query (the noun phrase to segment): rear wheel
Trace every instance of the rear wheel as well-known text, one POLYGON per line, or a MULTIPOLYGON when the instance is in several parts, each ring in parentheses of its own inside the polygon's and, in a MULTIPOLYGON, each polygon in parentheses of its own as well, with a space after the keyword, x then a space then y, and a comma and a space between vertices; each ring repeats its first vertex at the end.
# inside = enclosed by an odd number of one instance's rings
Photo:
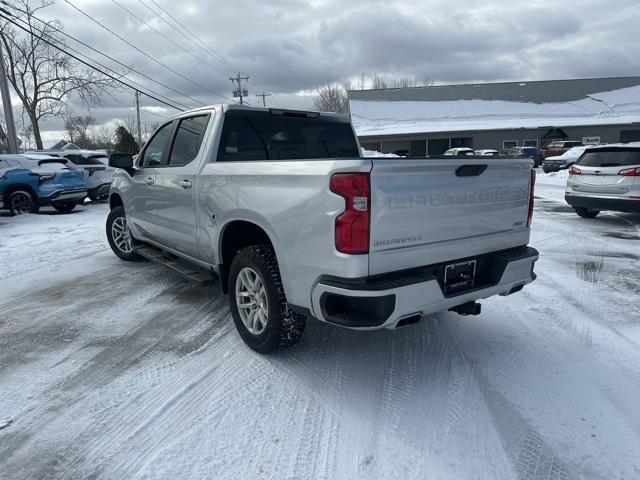
POLYGON ((120 258, 126 261, 138 261, 143 258, 135 252, 133 238, 130 232, 123 206, 117 206, 109 213, 106 224, 106 233, 109 244, 113 252, 120 258))
POLYGON ((293 345, 301 338, 306 322, 305 317, 292 311, 285 297, 276 257, 272 247, 265 245, 246 247, 238 252, 231 265, 229 277, 229 296, 231 313, 237 329, 244 342, 255 351, 262 353, 269 353, 293 345))
POLYGON ((93 202, 107 203, 109 197, 107 192, 106 194, 101 194, 95 195, 97 194, 88 195, 89 199, 93 202))
POLYGON ((78 202, 74 201, 69 201, 71 202, 59 202, 52 204, 53 208, 60 212, 64 213, 68 213, 72 211, 76 206, 78 202))
POLYGON ((574 207, 574 209, 579 216, 585 218, 594 218, 599 215, 600 211, 592 209, 580 207, 574 207))
POLYGON ((28 213, 38 213, 39 207, 36 201, 30 192, 22 190, 18 190, 11 193, 8 198, 8 204, 11 215, 18 215, 28 213))

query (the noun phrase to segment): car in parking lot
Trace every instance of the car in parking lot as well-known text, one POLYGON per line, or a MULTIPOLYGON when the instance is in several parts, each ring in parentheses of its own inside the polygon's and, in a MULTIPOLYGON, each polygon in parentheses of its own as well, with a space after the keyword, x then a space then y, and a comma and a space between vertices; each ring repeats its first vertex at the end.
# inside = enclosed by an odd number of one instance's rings
POLYGON ((108 200, 109 191, 114 169, 107 165, 108 159, 106 152, 95 150, 87 150, 74 149, 70 150, 46 150, 30 151, 23 154, 28 158, 39 160, 53 157, 69 160, 68 167, 72 169, 79 169, 83 171, 85 177, 87 192, 87 196, 94 201, 108 200))
POLYGON ((14 215, 26 213, 37 213, 40 207, 50 205, 60 212, 69 212, 86 197, 87 193, 83 172, 69 169, 59 159, 49 160, 41 160, 36 163, 19 155, 0 155, 0 198, 3 209, 7 209, 14 215))
POLYGON ((475 149, 474 154, 478 156, 499 156, 499 152, 497 150, 491 149, 482 149, 480 150, 476 150, 475 149))
POLYGON ((584 152, 587 147, 585 146, 579 146, 571 149, 560 155, 546 158, 543 162, 543 170, 545 173, 556 172, 568 168, 572 165, 575 164, 584 152))
POLYGON ((640 143, 634 144, 621 144, 587 148, 577 162, 570 167, 565 196, 566 201, 572 206, 578 215, 585 218, 594 218, 603 210, 627 212, 640 212, 640 143))
POLYGON ((473 149, 466 147, 459 147, 457 148, 452 148, 444 152, 444 156, 460 156, 475 155, 475 153, 473 149))

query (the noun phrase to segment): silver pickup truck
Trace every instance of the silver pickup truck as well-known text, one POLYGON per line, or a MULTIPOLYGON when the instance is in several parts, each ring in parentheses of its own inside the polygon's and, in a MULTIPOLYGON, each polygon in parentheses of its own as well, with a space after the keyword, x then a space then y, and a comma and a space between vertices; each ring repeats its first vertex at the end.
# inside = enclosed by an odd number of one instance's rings
POLYGON ((479 298, 516 293, 536 278, 533 269, 539 253, 528 246, 535 179, 532 160, 496 157, 361 158, 359 145, 347 115, 254 108, 229 105, 202 108, 178 115, 157 130, 136 159, 127 154, 111 154, 109 165, 117 168, 111 188, 107 235, 114 253, 124 260, 153 259, 205 284, 217 277, 224 293, 229 293, 231 314, 242 339, 258 352, 270 352, 297 342, 309 318, 357 330, 392 329, 420 321, 423 316, 448 309, 463 314, 480 314, 479 298))

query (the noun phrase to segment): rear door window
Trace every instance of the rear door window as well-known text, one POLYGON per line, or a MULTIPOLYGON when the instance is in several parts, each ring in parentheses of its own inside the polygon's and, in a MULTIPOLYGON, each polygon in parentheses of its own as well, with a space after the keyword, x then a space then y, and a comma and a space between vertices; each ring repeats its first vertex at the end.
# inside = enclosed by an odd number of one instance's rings
POLYGON ((225 115, 221 141, 216 161, 287 160, 337 158, 359 158, 357 143, 350 124, 338 118, 309 117, 305 114, 287 116, 273 114, 269 112, 253 112, 238 110, 231 110, 225 115))
POLYGON ((636 149, 600 149, 592 151, 588 151, 584 153, 578 162, 579 165, 591 167, 623 167, 640 165, 640 150, 636 149))
POLYGON ((200 149, 209 119, 209 115, 200 115, 181 119, 180 121, 171 150, 169 162, 169 166, 181 166, 186 165, 195 159, 200 149))

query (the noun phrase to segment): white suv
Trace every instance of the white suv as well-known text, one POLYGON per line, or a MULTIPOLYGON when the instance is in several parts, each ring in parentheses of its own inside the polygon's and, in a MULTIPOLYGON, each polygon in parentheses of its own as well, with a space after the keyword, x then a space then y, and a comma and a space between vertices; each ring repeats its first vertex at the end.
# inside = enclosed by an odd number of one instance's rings
POLYGON ((587 148, 578 161, 570 168, 565 195, 566 200, 575 210, 578 215, 585 218, 594 218, 603 210, 629 212, 640 212, 640 143, 630 143, 587 148))

